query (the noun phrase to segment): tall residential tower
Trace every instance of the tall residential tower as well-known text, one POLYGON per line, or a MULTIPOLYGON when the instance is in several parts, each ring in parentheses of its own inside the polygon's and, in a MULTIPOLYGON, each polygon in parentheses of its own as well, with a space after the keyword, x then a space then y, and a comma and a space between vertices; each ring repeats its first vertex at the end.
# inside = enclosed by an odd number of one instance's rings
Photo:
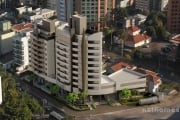
POLYGON ((86 16, 74 15, 72 17, 72 24, 70 24, 70 26, 66 23, 62 24, 57 28, 56 33, 56 76, 57 82, 64 90, 76 92, 85 91, 87 91, 89 95, 93 95, 100 89, 101 77, 101 72, 102 50, 102 33, 100 32, 92 34, 86 34, 85 32, 87 27, 86 22, 86 16))
POLYGON ((112 18, 111 12, 114 7, 115 9, 115 0, 75 0, 75 9, 78 13, 86 16, 87 18, 88 28, 91 29, 98 30, 98 31, 104 27, 109 23, 107 22, 111 22, 112 18))
POLYGON ((169 31, 169 32, 174 33, 180 33, 180 0, 169 0, 168 9, 167 23, 167 27, 169 31))

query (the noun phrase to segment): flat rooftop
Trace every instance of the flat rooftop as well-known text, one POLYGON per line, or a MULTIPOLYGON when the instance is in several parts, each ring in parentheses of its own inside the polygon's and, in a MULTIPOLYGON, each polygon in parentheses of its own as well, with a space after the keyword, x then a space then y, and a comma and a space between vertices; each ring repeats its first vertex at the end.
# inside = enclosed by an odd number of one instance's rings
POLYGON ((123 69, 122 69, 109 75, 108 77, 114 81, 127 81, 128 80, 129 81, 138 79, 147 75, 136 72, 132 70, 130 70, 126 68, 123 69))
POLYGON ((113 83, 115 82, 108 77, 109 76, 102 75, 101 80, 101 84, 112 83, 113 83))

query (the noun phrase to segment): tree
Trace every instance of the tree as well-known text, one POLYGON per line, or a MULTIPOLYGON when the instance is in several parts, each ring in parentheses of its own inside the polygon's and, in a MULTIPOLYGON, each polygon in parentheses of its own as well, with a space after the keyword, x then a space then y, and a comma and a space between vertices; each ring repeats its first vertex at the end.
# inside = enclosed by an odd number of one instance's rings
POLYGON ((104 33, 105 37, 105 49, 110 49, 111 50, 112 49, 113 39, 113 35, 114 31, 115 31, 113 27, 108 27, 110 28, 105 29, 104 33))
POLYGON ((111 13, 114 17, 114 22, 116 27, 117 26, 122 27, 122 25, 121 21, 124 20, 125 17, 128 17, 128 12, 126 8, 114 8, 111 13))
POLYGON ((51 84, 49 88, 50 88, 51 94, 56 95, 59 91, 60 87, 59 86, 55 84, 51 84))
POLYGON ((155 28, 152 26, 148 26, 147 29, 147 34, 153 37, 154 38, 158 37, 157 36, 155 28))
POLYGON ((84 104, 85 102, 85 100, 88 95, 86 91, 84 91, 79 94, 79 98, 83 101, 84 104))
POLYGON ((73 103, 71 104, 75 104, 75 103, 79 98, 77 93, 73 92, 74 93, 69 93, 66 98, 68 102, 73 103))
POLYGON ((128 98, 132 96, 131 92, 132 91, 127 88, 124 88, 122 91, 121 89, 120 96, 124 98, 128 98))
POLYGON ((152 11, 148 17, 147 18, 145 22, 146 27, 147 25, 146 29, 147 28, 146 30, 148 35, 149 35, 156 39, 157 38, 161 40, 168 40, 168 38, 169 36, 167 31, 165 27, 166 25, 166 15, 164 13, 160 12, 152 11))
POLYGON ((114 15, 114 20, 117 21, 124 19, 126 17, 128 17, 128 13, 126 8, 122 8, 118 7, 120 8, 115 8, 113 9, 111 14, 114 15))
POLYGON ((1 106, 0 113, 0 119, 3 120, 31 120, 33 115, 34 114, 43 110, 41 106, 40 105, 37 100, 33 99, 28 95, 22 92, 22 93, 17 90, 16 87, 15 79, 14 78, 10 73, 3 71, 3 70, 0 66, 0 75, 2 78, 2 84, 3 98, 3 102, 1 106))
POLYGON ((139 95, 139 91, 135 90, 137 89, 132 89, 131 92, 132 95, 139 95))

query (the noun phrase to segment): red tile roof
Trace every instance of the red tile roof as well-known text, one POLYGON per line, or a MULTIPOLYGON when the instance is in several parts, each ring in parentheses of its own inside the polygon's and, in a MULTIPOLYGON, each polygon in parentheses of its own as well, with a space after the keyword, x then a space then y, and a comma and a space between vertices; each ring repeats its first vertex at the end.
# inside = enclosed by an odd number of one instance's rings
POLYGON ((129 35, 127 41, 132 42, 135 44, 139 42, 144 41, 150 38, 150 36, 143 34, 139 34, 134 36, 129 35))
POLYGON ((178 36, 171 39, 171 42, 178 44, 180 44, 180 35, 178 35, 178 36))
POLYGON ((29 28, 32 28, 33 27, 33 23, 25 23, 27 24, 21 23, 23 24, 19 24, 12 26, 12 28, 13 30, 18 31, 29 28))
POLYGON ((121 69, 132 65, 127 64, 129 63, 124 62, 120 62, 116 64, 111 67, 111 68, 113 71, 117 71, 121 69))
POLYGON ((140 68, 136 68, 134 71, 144 74, 146 74, 150 76, 150 80, 154 82, 154 84, 156 84, 160 83, 160 77, 157 76, 157 73, 146 69, 140 68))
POLYGON ((135 32, 141 29, 138 28, 140 27, 134 26, 132 26, 128 28, 128 31, 135 32))

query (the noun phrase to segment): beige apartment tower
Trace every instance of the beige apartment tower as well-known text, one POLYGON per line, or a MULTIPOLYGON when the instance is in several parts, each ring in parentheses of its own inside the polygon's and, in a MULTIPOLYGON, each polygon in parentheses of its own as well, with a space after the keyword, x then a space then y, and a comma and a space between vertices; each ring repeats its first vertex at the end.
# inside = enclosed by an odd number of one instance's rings
POLYGON ((86 24, 86 19, 88 19, 84 16, 77 15, 73 15, 72 18, 72 22, 69 26, 67 23, 60 23, 56 30, 56 74, 57 84, 61 86, 64 90, 71 92, 76 92, 87 91, 89 95, 94 95, 96 92, 100 87, 101 80, 101 76, 102 46, 102 33, 100 32, 92 34, 86 34, 85 32, 87 27, 86 24))
POLYGON ((75 4, 75 9, 78 13, 86 16, 87 18, 88 29, 91 29, 99 31, 100 30, 107 26, 108 22, 109 24, 113 18, 111 14, 111 11, 114 7, 115 9, 115 0, 75 0, 74 6, 75 4))
MULTIPOLYGON (((33 31, 30 36, 29 47, 29 61, 30 69, 32 72, 46 80, 51 80, 49 79, 47 78, 55 78, 55 42, 55 20, 45 19, 41 22, 43 23, 36 24, 36 25, 33 31)), ((51 82, 53 81, 49 81, 51 82)))
POLYGON ((169 32, 174 33, 178 33, 176 34, 180 33, 180 0, 169 0, 168 7, 167 23, 167 27, 169 31, 169 32))

